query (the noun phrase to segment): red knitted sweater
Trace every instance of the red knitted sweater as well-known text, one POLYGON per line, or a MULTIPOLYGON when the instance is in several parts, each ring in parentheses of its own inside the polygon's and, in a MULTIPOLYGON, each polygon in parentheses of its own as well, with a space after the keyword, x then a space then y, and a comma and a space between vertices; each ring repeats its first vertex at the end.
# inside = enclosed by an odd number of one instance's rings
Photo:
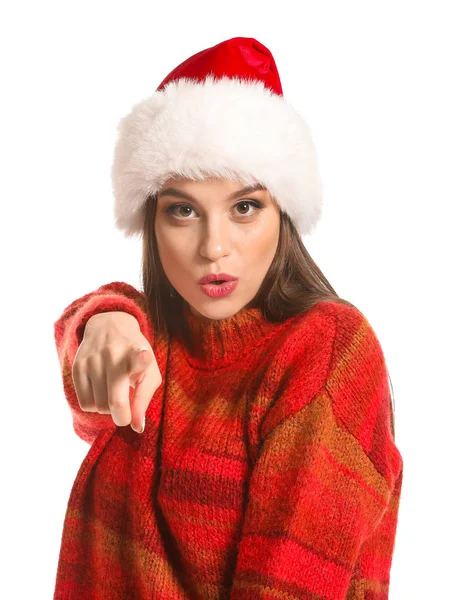
POLYGON ((279 325, 266 321, 258 308, 246 309, 223 321, 205 321, 184 310, 193 341, 187 343, 155 335, 145 295, 124 282, 112 282, 70 304, 54 325, 65 395, 71 411, 75 433, 91 445, 71 489, 63 527, 54 600, 129 600, 232 599, 385 600, 388 595, 404 463, 394 440, 394 428, 385 358, 372 326, 357 308, 326 301, 279 325), (145 433, 137 434, 130 426, 117 428, 110 415, 83 412, 79 407, 70 371, 88 319, 96 313, 116 310, 132 313, 152 346, 163 378, 147 409, 145 433))

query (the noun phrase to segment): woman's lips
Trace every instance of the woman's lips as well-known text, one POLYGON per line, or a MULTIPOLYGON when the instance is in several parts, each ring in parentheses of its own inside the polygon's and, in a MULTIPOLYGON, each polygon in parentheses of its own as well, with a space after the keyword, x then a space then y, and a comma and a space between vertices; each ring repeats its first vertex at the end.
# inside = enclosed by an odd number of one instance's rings
POLYGON ((200 287, 203 292, 210 297, 214 298, 218 298, 223 297, 232 293, 237 286, 239 280, 235 279, 231 281, 225 281, 224 283, 220 284, 209 283, 205 284, 200 284, 200 287))
POLYGON ((200 279, 198 281, 199 284, 204 284, 211 283, 214 281, 232 281, 238 278, 228 273, 222 272, 220 273, 210 273, 204 276, 200 279))

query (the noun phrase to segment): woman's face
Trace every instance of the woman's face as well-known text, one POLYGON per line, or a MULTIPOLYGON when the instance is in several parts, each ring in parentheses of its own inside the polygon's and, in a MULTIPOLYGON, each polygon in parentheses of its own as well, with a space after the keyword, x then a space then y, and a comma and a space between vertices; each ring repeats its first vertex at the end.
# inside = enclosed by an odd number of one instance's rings
POLYGON ((280 209, 266 189, 240 192, 245 185, 230 180, 213 177, 202 181, 180 178, 172 178, 166 181, 158 192, 155 222, 155 232, 161 263, 167 277, 172 285, 188 304, 192 313, 200 317, 217 320, 232 316, 250 303, 257 293, 272 262, 278 245, 280 228, 280 209), (217 298, 206 296, 197 280, 209 273, 226 273, 238 278, 236 288, 228 295, 217 298))

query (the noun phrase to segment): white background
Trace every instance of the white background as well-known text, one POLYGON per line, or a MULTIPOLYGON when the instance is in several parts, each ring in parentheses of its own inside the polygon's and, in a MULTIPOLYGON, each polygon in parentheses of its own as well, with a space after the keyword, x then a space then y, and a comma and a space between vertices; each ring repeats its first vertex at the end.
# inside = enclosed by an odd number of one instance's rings
POLYGON ((309 251, 339 295, 351 301, 366 314, 381 341, 394 387, 397 443, 404 460, 404 479, 389 593, 392 600, 458 598, 463 593, 464 535, 463 496, 459 493, 463 477, 464 360, 463 273, 465 95, 464 88, 465 25, 461 2, 366 1, 268 2, 82 2, 10 2, 2 5, 0 20, 1 82, 1 135, 2 381, 2 597, 10 599, 52 599, 64 515, 72 483, 89 446, 75 435, 63 391, 52 325, 71 301, 109 281, 125 281, 141 289, 139 241, 127 240, 114 228, 110 170, 118 120, 150 93, 177 64, 199 51, 235 36, 255 37, 274 53, 286 98, 310 122, 319 158, 325 194, 323 216, 314 234, 303 239, 309 251))

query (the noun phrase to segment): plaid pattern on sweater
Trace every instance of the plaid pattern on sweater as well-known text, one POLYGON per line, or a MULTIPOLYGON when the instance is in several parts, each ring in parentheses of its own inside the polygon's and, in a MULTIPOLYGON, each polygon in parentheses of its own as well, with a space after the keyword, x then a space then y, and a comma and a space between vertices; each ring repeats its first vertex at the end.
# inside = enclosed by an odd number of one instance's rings
POLYGON ((257 308, 248 308, 221 322, 202 320, 185 309, 189 337, 166 339, 156 334, 148 314, 146 296, 125 282, 112 282, 70 304, 53 326, 66 399, 69 404, 75 433, 91 445, 76 476, 66 510, 53 600, 179 600, 198 599, 387 600, 403 473, 403 460, 394 440, 394 428, 385 358, 373 329, 358 309, 326 301, 280 324, 268 323, 257 308), (139 435, 129 427, 117 427, 110 416, 80 411, 70 371, 87 321, 94 313, 121 310, 136 316, 144 335, 152 345, 163 379, 147 408, 145 433, 139 435))

